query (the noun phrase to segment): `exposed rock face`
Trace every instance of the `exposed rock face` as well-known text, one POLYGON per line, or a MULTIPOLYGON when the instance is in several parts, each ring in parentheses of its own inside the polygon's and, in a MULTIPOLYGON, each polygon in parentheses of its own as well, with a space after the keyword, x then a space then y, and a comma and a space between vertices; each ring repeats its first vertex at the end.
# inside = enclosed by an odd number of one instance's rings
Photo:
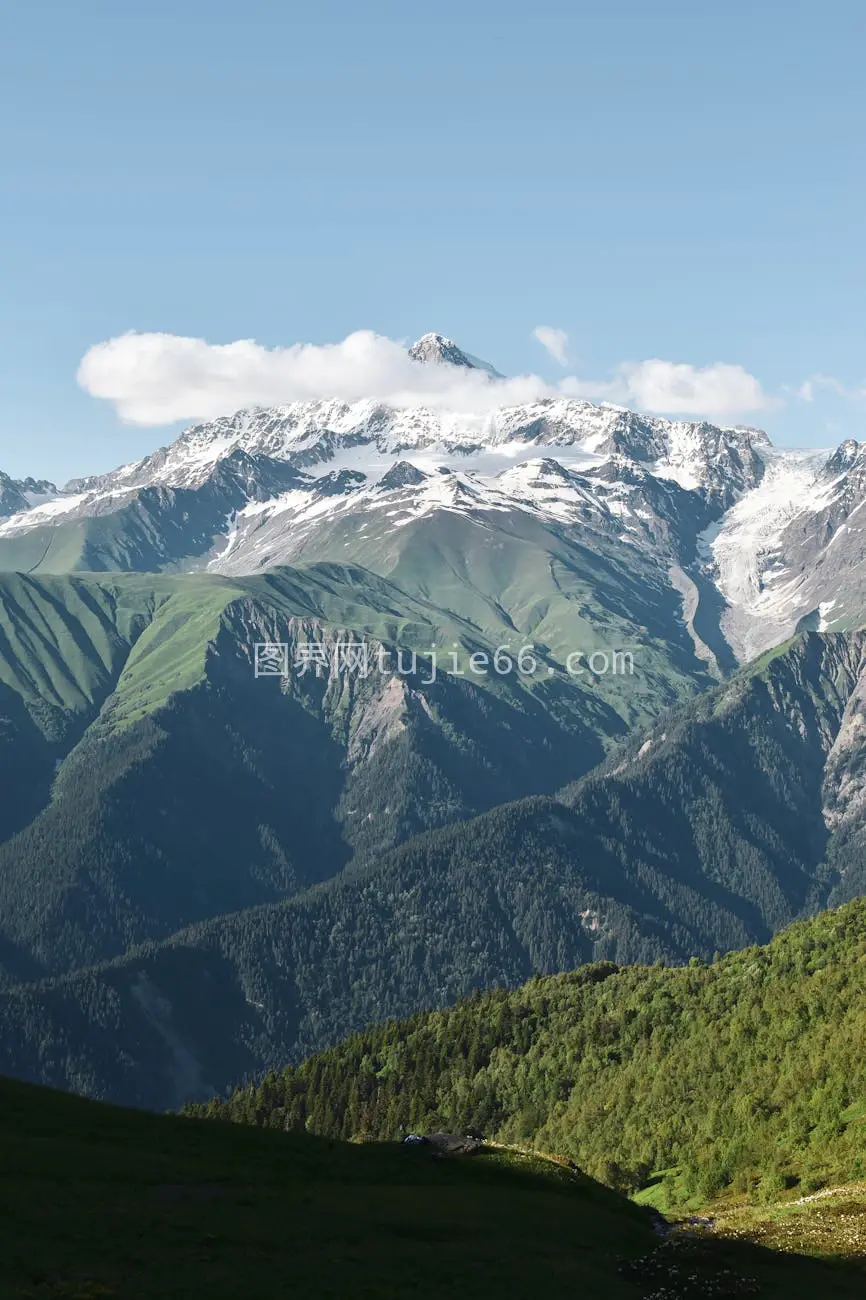
POLYGON ((409 356, 414 360, 427 364, 448 364, 473 369, 480 368, 478 363, 458 347, 454 341, 438 333, 426 333, 409 348, 409 356))
POLYGON ((426 481, 427 476, 409 461, 401 460, 392 467, 379 481, 379 489, 388 491, 406 487, 418 486, 426 481))
POLYGON ((46 480, 37 480, 31 477, 21 480, 15 480, 0 470, 0 518, 8 518, 28 511, 37 503, 57 496, 58 492, 56 486, 46 480))
POLYGON ((828 828, 835 831, 861 823, 866 809, 866 634, 862 633, 844 638, 833 638, 839 647, 835 678, 844 707, 835 736, 827 754, 824 785, 824 816, 828 828))

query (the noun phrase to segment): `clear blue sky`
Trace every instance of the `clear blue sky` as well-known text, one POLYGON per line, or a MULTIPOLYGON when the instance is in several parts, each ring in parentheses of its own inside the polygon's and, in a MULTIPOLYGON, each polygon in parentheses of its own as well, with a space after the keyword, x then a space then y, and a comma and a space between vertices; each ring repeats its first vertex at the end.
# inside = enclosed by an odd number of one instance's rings
MULTIPOLYGON (((742 365, 773 395, 822 373, 850 391, 864 386, 864 140, 866 7, 861 0, 436 0, 430 3, 185 0, 6 0, 0 38, 0 469, 57 477, 108 468, 169 440, 175 430, 123 427, 113 408, 77 388, 75 369, 89 346, 131 329, 200 336, 216 343, 251 337, 266 345, 332 341, 363 327, 400 339, 439 329, 506 372, 561 373, 530 335, 539 322, 565 330, 580 373, 604 375, 620 362, 655 357, 701 365, 722 361, 742 365)), ((820 389, 811 403, 794 396, 756 418, 781 442, 822 444, 866 433, 865 399, 820 389)))

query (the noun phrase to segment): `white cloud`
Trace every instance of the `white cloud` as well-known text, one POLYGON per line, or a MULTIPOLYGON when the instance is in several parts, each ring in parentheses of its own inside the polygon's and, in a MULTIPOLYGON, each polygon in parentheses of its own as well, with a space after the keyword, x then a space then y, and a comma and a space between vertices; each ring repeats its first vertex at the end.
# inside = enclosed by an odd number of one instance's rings
POLYGON ((812 403, 819 392, 829 392, 839 397, 850 400, 856 400, 866 397, 866 388, 850 388, 834 377, 818 373, 812 376, 805 381, 794 390, 794 395, 807 402, 812 403))
POLYGON ((702 367, 656 359, 650 359, 636 363, 623 363, 617 367, 614 378, 608 381, 592 382, 569 378, 562 381, 559 387, 568 394, 617 404, 655 414, 712 418, 722 418, 774 408, 780 404, 779 399, 764 393, 760 381, 739 365, 718 363, 702 367))
POLYGON ((546 350, 553 359, 563 366, 568 364, 567 348, 568 344, 568 336, 566 332, 557 328, 544 325, 537 325, 533 331, 533 336, 546 350))
POLYGON ((297 401, 370 399, 398 407, 419 406, 482 414, 495 408, 563 396, 614 402, 657 413, 717 417, 760 410, 772 405, 757 379, 737 365, 718 364, 701 367, 655 360, 620 365, 611 380, 591 381, 569 376, 553 386, 535 375, 496 380, 483 371, 440 365, 422 365, 408 357, 405 345, 369 331, 357 331, 338 343, 321 345, 299 343, 285 348, 266 348, 249 339, 221 345, 165 333, 128 333, 91 347, 80 362, 77 381, 91 395, 112 402, 122 420, 130 424, 159 425, 183 420, 212 419, 245 407, 280 405, 297 401))
POLYGON ((422 365, 410 359, 404 345, 369 331, 358 331, 337 344, 316 345, 299 343, 285 348, 266 348, 249 339, 216 346, 203 340, 160 333, 128 333, 91 347, 79 365, 77 381, 91 395, 112 401, 124 422, 153 426, 185 419, 209 419, 249 406, 278 405, 297 401, 373 399, 397 406, 422 405, 474 412, 555 395, 555 391, 536 375, 495 381, 484 371, 437 365, 422 365))
POLYGON ((648 411, 670 414, 697 414, 718 417, 762 410, 777 405, 777 401, 763 392, 760 382, 740 365, 717 363, 701 367, 655 359, 635 363, 626 363, 619 368, 619 375, 627 393, 627 403, 648 411))

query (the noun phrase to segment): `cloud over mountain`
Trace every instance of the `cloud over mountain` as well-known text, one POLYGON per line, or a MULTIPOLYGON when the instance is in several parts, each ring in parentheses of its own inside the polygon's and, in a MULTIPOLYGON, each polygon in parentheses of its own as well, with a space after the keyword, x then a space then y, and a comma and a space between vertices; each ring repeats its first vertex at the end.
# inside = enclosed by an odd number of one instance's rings
MULTIPOLYGON (((533 374, 501 379, 480 368, 422 365, 413 360, 402 343, 363 329, 334 344, 297 343, 286 347, 267 348, 250 339, 221 344, 165 333, 127 333, 92 346, 81 360, 76 379, 90 395, 112 402, 124 423, 159 426, 181 420, 207 420, 247 407, 336 399, 349 402, 368 399, 398 407, 424 407, 482 414, 493 409, 557 397, 576 397, 634 405, 651 412, 718 417, 760 410, 771 404, 757 379, 739 366, 722 363, 701 367, 655 359, 619 365, 613 379, 596 381, 570 376, 553 385, 533 374)), ((560 330, 544 346, 566 347, 560 330)))
POLYGON ((619 368, 619 381, 625 388, 624 402, 645 410, 670 414, 699 415, 722 417, 742 412, 763 410, 778 403, 764 393, 758 380, 739 365, 717 363, 701 367, 651 358, 638 363, 626 363, 619 368))

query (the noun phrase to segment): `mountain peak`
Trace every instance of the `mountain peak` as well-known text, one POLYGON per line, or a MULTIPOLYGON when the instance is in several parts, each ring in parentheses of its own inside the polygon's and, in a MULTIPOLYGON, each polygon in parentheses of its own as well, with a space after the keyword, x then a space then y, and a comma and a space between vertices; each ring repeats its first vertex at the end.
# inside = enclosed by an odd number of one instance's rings
POLYGON ((457 346, 454 341, 438 333, 430 332, 418 339, 409 350, 409 355, 412 359, 425 363, 439 364, 444 363, 475 369, 472 359, 457 346))
POLYGON ((825 474, 831 475, 844 473, 866 460, 866 443, 861 443, 853 439, 846 439, 827 460, 825 467, 825 474))
POLYGON ((465 352, 451 339, 439 333, 429 332, 417 340, 409 350, 409 356, 414 360, 427 364, 445 364, 471 369, 481 370, 496 378, 503 378, 490 364, 465 352))
POLYGON ((31 477, 21 480, 17 480, 0 470, 0 519, 28 511, 33 505, 57 496, 57 487, 46 480, 37 480, 31 477))
POLYGON ((408 486, 416 486, 426 481, 428 475, 407 460, 400 460, 391 467, 379 481, 378 487, 390 490, 408 486))

